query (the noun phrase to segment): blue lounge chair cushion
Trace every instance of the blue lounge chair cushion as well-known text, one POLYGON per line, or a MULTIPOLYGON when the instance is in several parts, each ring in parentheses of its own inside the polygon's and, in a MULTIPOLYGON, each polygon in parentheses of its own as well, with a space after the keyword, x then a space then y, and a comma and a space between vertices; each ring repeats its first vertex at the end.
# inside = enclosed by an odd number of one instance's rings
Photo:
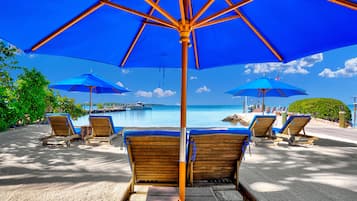
POLYGON ((276 119, 276 116, 274 115, 255 115, 249 126, 248 125, 249 131, 251 129, 254 123, 255 122, 256 122, 258 118, 269 118, 276 119))
POLYGON ((190 130, 189 133, 191 135, 195 135, 212 134, 222 133, 233 134, 245 134, 250 135, 250 130, 249 130, 245 128, 230 128, 228 129, 222 129, 218 130, 210 129, 200 129, 190 130))
POLYGON ((124 128, 125 127, 114 127, 114 134, 117 134, 121 132, 124 128))
POLYGON ((175 131, 157 130, 136 130, 134 131, 125 131, 124 134, 124 143, 127 144, 126 139, 126 137, 131 136, 167 136, 178 137, 180 136, 180 132, 179 131, 175 131))
POLYGON ((311 119, 311 116, 309 115, 291 115, 282 127, 283 128, 274 128, 272 129, 274 134, 276 134, 283 133, 283 132, 286 128, 294 119, 294 118, 298 117, 302 117, 306 118, 311 119))

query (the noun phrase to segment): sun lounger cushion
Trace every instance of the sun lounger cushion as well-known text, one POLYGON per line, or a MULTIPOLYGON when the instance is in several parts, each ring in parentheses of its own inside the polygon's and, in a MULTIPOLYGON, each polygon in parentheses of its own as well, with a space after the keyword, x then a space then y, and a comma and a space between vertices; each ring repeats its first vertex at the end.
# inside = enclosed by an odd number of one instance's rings
POLYGON ((245 128, 230 128, 228 129, 221 129, 217 130, 211 129, 203 130, 205 129, 197 129, 191 130, 189 131, 189 135, 193 135, 208 134, 226 133, 229 134, 246 134, 250 135, 250 130, 249 130, 245 128))
POLYGON ((178 137, 180 136, 180 132, 178 131, 174 131, 156 130, 137 130, 133 131, 125 131, 124 134, 124 142, 127 146, 126 138, 129 136, 171 136, 178 137))

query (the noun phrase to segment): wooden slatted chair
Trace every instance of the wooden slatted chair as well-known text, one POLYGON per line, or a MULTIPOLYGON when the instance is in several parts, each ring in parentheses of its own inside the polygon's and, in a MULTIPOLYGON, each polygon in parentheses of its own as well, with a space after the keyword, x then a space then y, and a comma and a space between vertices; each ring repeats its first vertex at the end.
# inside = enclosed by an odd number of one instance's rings
POLYGON ((239 182, 239 168, 246 148, 249 143, 250 133, 249 129, 237 129, 235 130, 190 130, 189 135, 188 167, 188 180, 192 186, 194 182, 205 183, 210 183, 210 181, 226 181, 233 182, 238 190, 239 182))
POLYGON ((127 147, 132 174, 131 187, 131 192, 134 192, 134 185, 138 185, 143 184, 148 185, 171 186, 177 186, 179 178, 179 151, 180 131, 149 130, 137 130, 133 131, 124 131, 124 142, 127 147))
POLYGON ((90 143, 94 142, 98 143, 99 142, 107 142, 111 145, 112 140, 119 135, 121 135, 123 131, 123 127, 115 127, 111 116, 90 116, 89 119, 90 125, 92 129, 92 131, 91 135, 90 135, 85 138, 86 142, 86 143, 90 143))
POLYGON ((272 142, 276 144, 282 141, 282 139, 275 136, 272 131, 273 125, 276 119, 276 115, 256 115, 252 120, 248 128, 251 132, 253 139, 254 142, 260 142, 262 141, 258 138, 263 138, 266 140, 270 140, 267 142, 272 142))
POLYGON ((283 128, 273 128, 273 131, 276 135, 285 139, 292 145, 296 145, 305 144, 312 145, 314 141, 318 139, 317 137, 313 136, 306 135, 305 128, 306 125, 310 122, 311 118, 311 116, 307 115, 293 115, 288 118, 288 119, 282 127, 283 128))
POLYGON ((43 145, 47 145, 51 144, 55 145, 60 144, 64 144, 70 147, 70 143, 73 139, 77 139, 81 138, 80 133, 81 132, 80 128, 76 128, 74 127, 71 119, 69 114, 65 113, 49 113, 51 114, 46 114, 49 124, 51 127, 51 135, 43 138, 41 140, 43 145))

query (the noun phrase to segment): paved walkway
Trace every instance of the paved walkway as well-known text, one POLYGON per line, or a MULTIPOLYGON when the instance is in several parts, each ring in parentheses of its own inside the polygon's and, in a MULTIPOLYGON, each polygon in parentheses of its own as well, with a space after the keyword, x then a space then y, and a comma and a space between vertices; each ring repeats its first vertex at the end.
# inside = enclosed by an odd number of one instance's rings
MULTIPOLYGON (((310 147, 306 147, 290 146, 284 142, 276 146, 268 143, 259 143, 255 146, 251 146, 251 154, 247 154, 242 164, 240 171, 240 181, 257 200, 270 201, 277 201, 281 200, 296 201, 314 200, 329 201, 355 201, 357 197, 357 145, 353 143, 340 142, 322 138, 310 147)), ((333 133, 336 135, 341 132, 333 133)), ((334 132, 329 130, 331 134, 334 132)))

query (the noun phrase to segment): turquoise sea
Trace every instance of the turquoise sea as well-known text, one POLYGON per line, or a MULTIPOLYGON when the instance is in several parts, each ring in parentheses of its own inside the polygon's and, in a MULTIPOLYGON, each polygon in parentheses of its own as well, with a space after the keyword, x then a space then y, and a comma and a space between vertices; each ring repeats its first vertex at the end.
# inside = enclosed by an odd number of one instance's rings
MULTIPOLYGON (((116 126, 133 127, 151 127, 155 126, 170 127, 180 127, 180 106, 172 105, 160 105, 158 106, 153 106, 151 110, 133 110, 118 112, 112 112, 97 114, 100 115, 111 115, 116 126)), ((187 127, 241 127, 241 125, 232 125, 228 122, 220 121, 224 118, 235 113, 242 113, 242 105, 200 105, 198 106, 188 106, 187 115, 187 127)), ((85 116, 81 117, 77 120, 73 121, 75 126, 89 125, 88 119, 88 115, 85 116)))
MULTIPOLYGON (((153 106, 152 110, 132 110, 119 112, 103 113, 97 115, 111 115, 116 126, 131 127, 180 127, 180 107, 175 105, 161 105, 159 106, 153 106)), ((242 125, 233 125, 228 122, 224 122, 221 120, 230 115, 237 113, 242 113, 242 105, 199 105, 197 106, 188 106, 187 115, 187 127, 242 127, 242 125)), ((81 117, 77 120, 73 121, 75 126, 89 125, 88 119, 88 115, 85 116, 81 117)), ((352 113, 352 118, 354 117, 353 112, 353 105, 349 105, 352 113)))

